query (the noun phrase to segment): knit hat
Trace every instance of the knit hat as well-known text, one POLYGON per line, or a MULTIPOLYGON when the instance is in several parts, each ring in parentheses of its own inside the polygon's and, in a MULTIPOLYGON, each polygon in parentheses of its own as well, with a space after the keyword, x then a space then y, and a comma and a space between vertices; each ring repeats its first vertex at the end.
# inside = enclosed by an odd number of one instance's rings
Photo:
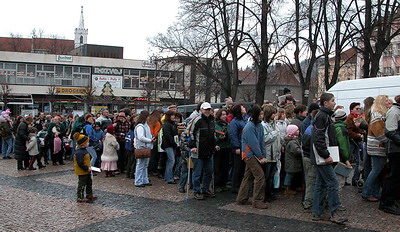
POLYGON ((295 137, 295 133, 300 129, 295 125, 288 125, 286 129, 286 136, 291 137, 295 137))
POLYGON ((347 115, 346 116, 346 112, 341 109, 339 109, 335 111, 334 115, 335 121, 342 120, 342 121, 346 119, 347 115))
POLYGON ((118 115, 118 117, 124 117, 125 118, 126 117, 125 112, 120 112, 118 115))
POLYGON ((308 113, 310 113, 315 110, 318 110, 320 108, 318 104, 316 103, 311 103, 308 107, 308 113))
POLYGON ((76 143, 80 146, 86 146, 89 142, 89 138, 83 134, 77 133, 76 132, 73 136, 73 138, 78 142, 76 143))
POLYGON ((115 133, 115 129, 113 125, 111 125, 106 128, 107 133, 114 135, 115 133))

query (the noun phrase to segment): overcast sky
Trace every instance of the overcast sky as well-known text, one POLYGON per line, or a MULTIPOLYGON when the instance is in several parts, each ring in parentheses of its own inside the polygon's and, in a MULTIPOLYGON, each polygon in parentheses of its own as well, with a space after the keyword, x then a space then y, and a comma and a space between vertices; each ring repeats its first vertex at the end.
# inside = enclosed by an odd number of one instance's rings
POLYGON ((33 28, 39 28, 43 29, 45 35, 57 35, 69 39, 74 39, 74 29, 79 26, 80 12, 81 4, 84 8, 84 18, 85 26, 88 30, 88 44, 94 44, 124 46, 124 58, 129 59, 147 59, 149 56, 149 46, 146 39, 155 35, 160 32, 165 32, 169 25, 176 21, 176 17, 178 12, 179 0, 15 0, 11 1, 1 1, 0 25, 0 37, 9 37, 10 33, 19 34, 28 38, 33 28))

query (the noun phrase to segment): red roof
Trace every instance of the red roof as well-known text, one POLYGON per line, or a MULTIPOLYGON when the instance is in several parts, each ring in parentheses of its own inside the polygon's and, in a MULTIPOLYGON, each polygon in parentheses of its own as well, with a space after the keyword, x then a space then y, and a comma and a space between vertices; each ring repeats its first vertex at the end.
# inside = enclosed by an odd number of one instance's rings
MULTIPOLYGON (((301 84, 300 83, 293 73, 293 71, 286 65, 281 64, 277 64, 272 68, 273 70, 268 73, 268 76, 267 85, 291 85, 298 86, 301 84)), ((253 85, 257 83, 258 77, 256 72, 254 71, 239 71, 239 80, 241 80, 243 85, 244 84, 253 85)))
MULTIPOLYGON (((341 60, 347 63, 356 63, 357 61, 357 49, 355 48, 351 48, 341 53, 341 60)), ((333 58, 330 58, 330 61, 334 61, 335 57, 331 57, 333 58)))
POLYGON ((42 52, 52 54, 63 55, 67 54, 74 49, 74 41, 72 40, 61 39, 45 38, 34 38, 36 39, 28 38, 18 38, 4 37, 0 37, 0 51, 27 52, 25 53, 37 52, 41 51, 42 52))

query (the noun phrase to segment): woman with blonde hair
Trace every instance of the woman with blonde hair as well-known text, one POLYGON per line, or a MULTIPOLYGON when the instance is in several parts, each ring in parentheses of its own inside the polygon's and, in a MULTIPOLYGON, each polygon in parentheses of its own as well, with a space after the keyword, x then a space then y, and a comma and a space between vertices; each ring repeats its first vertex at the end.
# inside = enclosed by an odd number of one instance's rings
POLYGON ((368 129, 367 146, 368 155, 371 156, 372 164, 372 169, 368 176, 363 189, 362 196, 365 200, 373 202, 379 201, 380 195, 380 189, 381 185, 379 182, 378 177, 383 169, 387 159, 386 154, 386 144, 388 140, 385 134, 385 121, 386 113, 391 105, 391 101, 387 95, 380 95, 376 97, 376 98, 371 108, 370 115, 370 121, 368 129))

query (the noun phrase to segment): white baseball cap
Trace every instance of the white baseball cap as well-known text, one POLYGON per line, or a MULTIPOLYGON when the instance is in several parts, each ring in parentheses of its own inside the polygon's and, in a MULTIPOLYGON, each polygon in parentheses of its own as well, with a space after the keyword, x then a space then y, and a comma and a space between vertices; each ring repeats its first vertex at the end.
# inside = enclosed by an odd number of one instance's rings
POLYGON ((212 108, 210 104, 211 103, 206 102, 202 103, 202 104, 200 108, 201 109, 211 109, 212 108))

